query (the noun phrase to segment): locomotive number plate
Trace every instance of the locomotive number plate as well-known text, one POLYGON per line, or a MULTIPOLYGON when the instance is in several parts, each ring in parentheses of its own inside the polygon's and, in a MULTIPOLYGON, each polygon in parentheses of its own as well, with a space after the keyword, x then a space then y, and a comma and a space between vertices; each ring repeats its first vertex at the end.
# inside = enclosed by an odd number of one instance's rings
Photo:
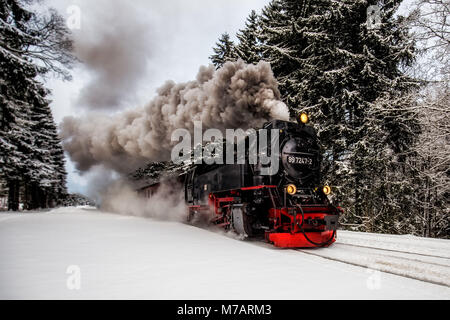
POLYGON ((313 159, 310 157, 289 156, 288 156, 287 158, 287 162, 291 164, 312 165, 313 163, 313 159))

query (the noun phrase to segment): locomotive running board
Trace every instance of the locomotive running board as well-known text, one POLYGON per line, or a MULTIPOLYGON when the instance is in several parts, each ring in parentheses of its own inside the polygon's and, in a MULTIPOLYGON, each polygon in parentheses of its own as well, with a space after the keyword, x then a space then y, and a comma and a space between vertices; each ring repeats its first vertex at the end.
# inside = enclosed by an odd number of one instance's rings
POLYGON ((332 240, 331 238, 333 235, 333 231, 325 231, 321 232, 307 232, 306 234, 308 238, 307 240, 303 233, 297 233, 293 234, 289 233, 273 233, 267 232, 265 235, 267 241, 273 243, 275 247, 286 248, 296 248, 317 247, 317 243, 326 243, 326 247, 334 242, 335 242, 335 235, 332 240), (311 243, 315 242, 316 244, 311 243), (312 241, 310 242, 308 239, 312 241))

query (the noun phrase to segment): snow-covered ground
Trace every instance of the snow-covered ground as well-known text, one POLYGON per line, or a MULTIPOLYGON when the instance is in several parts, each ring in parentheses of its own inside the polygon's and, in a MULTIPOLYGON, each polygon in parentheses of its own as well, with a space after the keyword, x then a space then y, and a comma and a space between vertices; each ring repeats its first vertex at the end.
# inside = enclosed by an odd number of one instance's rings
POLYGON ((311 252, 301 251, 311 254, 333 260, 369 268, 442 285, 450 287, 450 241, 437 239, 430 239, 411 236, 384 235, 341 231, 336 244, 331 248, 326 248, 311 252))
POLYGON ((259 299, 450 299, 450 241, 403 236, 380 235, 340 231, 338 235, 338 242, 329 248, 301 250, 279 249, 258 241, 241 241, 223 234, 180 223, 102 213, 93 208, 61 208, 49 212, 29 213, 0 213, 0 299, 54 298, 66 299, 259 299))

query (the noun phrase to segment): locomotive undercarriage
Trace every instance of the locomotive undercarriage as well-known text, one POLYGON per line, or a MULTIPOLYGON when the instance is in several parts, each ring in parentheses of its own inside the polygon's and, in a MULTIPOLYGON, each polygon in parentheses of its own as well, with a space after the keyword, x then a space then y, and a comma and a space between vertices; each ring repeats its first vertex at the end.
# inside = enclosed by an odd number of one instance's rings
POLYGON ((338 216, 341 209, 324 203, 320 203, 310 195, 309 199, 304 193, 299 192, 299 196, 286 195, 285 191, 282 195, 277 186, 263 185, 259 186, 223 191, 209 194, 208 205, 195 205, 189 206, 188 221, 201 213, 208 216, 208 222, 228 230, 232 230, 245 237, 259 237, 264 238, 278 247, 308 247, 327 246, 335 242, 338 216))

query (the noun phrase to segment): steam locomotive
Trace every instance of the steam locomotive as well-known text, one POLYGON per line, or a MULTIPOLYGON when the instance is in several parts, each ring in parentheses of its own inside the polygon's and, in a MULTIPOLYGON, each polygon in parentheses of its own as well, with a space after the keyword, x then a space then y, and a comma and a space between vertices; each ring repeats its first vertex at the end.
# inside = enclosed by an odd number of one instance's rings
MULTIPOLYGON (((270 133, 267 146, 262 152, 268 155, 273 152, 274 132, 277 136, 276 169, 272 172, 260 161, 251 161, 250 146, 251 142, 247 136, 245 140, 245 154, 241 161, 233 164, 207 164, 203 162, 193 165, 177 179, 184 184, 184 197, 188 208, 187 220, 191 221, 198 216, 208 217, 209 222, 227 230, 232 230, 245 237, 263 237, 277 247, 316 247, 327 246, 335 242, 338 219, 342 209, 333 205, 326 196, 331 192, 331 187, 320 184, 320 155, 316 132, 308 123, 308 116, 303 112, 296 123, 287 121, 275 120, 265 123, 262 128, 270 133)), ((157 184, 140 190, 154 190, 157 184)), ((258 131, 256 135, 260 136, 262 131, 258 131)))

